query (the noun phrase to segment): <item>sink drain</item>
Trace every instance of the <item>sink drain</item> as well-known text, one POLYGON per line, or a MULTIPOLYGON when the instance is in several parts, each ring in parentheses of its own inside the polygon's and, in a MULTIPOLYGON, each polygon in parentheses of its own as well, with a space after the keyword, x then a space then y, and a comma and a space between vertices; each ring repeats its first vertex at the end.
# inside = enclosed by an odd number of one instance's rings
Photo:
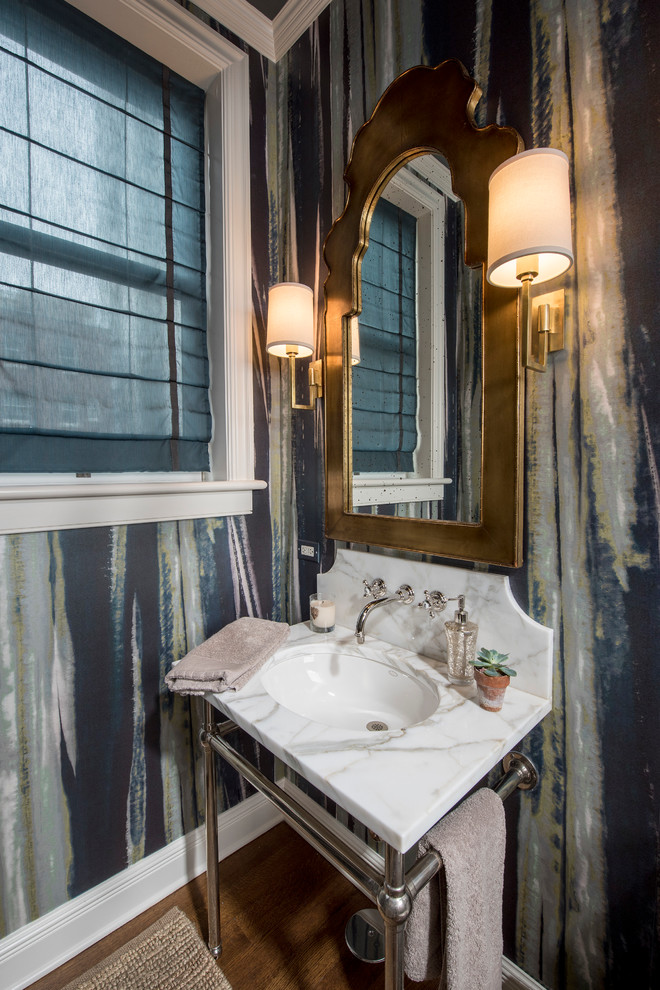
POLYGON ((388 725, 381 721, 375 720, 367 723, 366 729, 370 731, 384 731, 388 730, 388 725))

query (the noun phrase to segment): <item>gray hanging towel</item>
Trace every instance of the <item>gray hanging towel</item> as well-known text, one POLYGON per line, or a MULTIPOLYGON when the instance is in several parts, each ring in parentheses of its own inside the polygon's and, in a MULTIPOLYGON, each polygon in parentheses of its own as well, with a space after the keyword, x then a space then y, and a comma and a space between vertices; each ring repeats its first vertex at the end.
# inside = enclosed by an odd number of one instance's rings
POLYGON ((468 797, 429 831, 419 844, 420 855, 434 850, 442 857, 443 867, 415 899, 406 932, 406 972, 410 979, 417 981, 437 979, 442 990, 502 990, 502 906, 505 841, 505 821, 502 801, 494 791, 484 787, 468 797))
POLYGON ((251 678, 288 638, 290 627, 285 623, 249 617, 244 617, 232 622, 191 651, 169 671, 164 679, 171 691, 191 695, 203 695, 208 692, 215 693, 238 690, 251 678))

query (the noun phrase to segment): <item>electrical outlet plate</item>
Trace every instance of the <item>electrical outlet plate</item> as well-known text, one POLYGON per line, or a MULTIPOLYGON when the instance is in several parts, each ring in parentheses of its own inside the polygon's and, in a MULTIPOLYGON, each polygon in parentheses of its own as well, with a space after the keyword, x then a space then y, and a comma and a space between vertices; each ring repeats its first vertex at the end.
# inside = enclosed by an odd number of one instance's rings
POLYGON ((298 542, 298 555, 299 559, 316 562, 316 563, 320 563, 320 544, 315 542, 299 539, 298 542))

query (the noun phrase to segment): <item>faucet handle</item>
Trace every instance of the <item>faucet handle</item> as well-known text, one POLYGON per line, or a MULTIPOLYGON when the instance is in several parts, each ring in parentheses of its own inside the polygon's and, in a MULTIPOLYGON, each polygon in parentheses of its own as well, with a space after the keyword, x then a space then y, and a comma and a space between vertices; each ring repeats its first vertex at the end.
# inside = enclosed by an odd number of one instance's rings
POLYGON ((384 580, 377 578, 370 584, 365 578, 363 581, 364 588, 365 588, 363 597, 373 596, 375 598, 380 598, 387 594, 387 590, 384 580))
POLYGON ((449 599, 441 592, 436 590, 432 591, 424 590, 425 600, 419 603, 418 607, 428 610, 429 617, 433 619, 439 613, 446 609, 449 599))

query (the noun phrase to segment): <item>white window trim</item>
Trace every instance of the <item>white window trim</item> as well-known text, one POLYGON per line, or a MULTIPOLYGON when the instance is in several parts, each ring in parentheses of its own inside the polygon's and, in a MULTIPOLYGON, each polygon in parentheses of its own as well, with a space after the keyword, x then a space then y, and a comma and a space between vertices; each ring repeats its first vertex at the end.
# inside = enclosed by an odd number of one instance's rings
POLYGON ((353 480, 353 506, 407 503, 415 503, 440 500, 444 498, 444 486, 451 483, 451 478, 420 478, 406 475, 394 476, 369 475, 355 476, 353 480))
POLYGON ((251 329, 252 323, 249 161, 249 84, 247 55, 172 0, 67 0, 72 4, 207 91, 207 159, 209 170, 207 231, 214 234, 213 192, 221 191, 221 222, 216 232, 222 237, 222 251, 213 256, 211 236, 207 245, 208 318, 213 428, 210 477, 200 480, 166 480, 159 482, 137 475, 128 480, 100 484, 101 478, 79 479, 55 476, 47 484, 31 476, 4 476, 0 485, 0 534, 244 514, 252 511, 252 492, 267 486, 254 478, 251 329), (214 118, 222 123, 214 128, 214 118))
POLYGON ((408 473, 366 473, 353 476, 353 506, 435 501, 443 499, 445 486, 452 483, 452 479, 443 476, 444 458, 444 378, 446 330, 444 314, 444 283, 432 275, 443 270, 445 230, 445 196, 458 200, 451 187, 451 176, 447 168, 430 155, 419 157, 392 176, 382 193, 382 197, 417 218, 417 282, 425 287, 423 292, 418 291, 418 347, 425 355, 423 366, 419 367, 418 435, 422 440, 415 454, 415 471, 408 473), (419 176, 431 182, 434 188, 424 182, 419 176))

